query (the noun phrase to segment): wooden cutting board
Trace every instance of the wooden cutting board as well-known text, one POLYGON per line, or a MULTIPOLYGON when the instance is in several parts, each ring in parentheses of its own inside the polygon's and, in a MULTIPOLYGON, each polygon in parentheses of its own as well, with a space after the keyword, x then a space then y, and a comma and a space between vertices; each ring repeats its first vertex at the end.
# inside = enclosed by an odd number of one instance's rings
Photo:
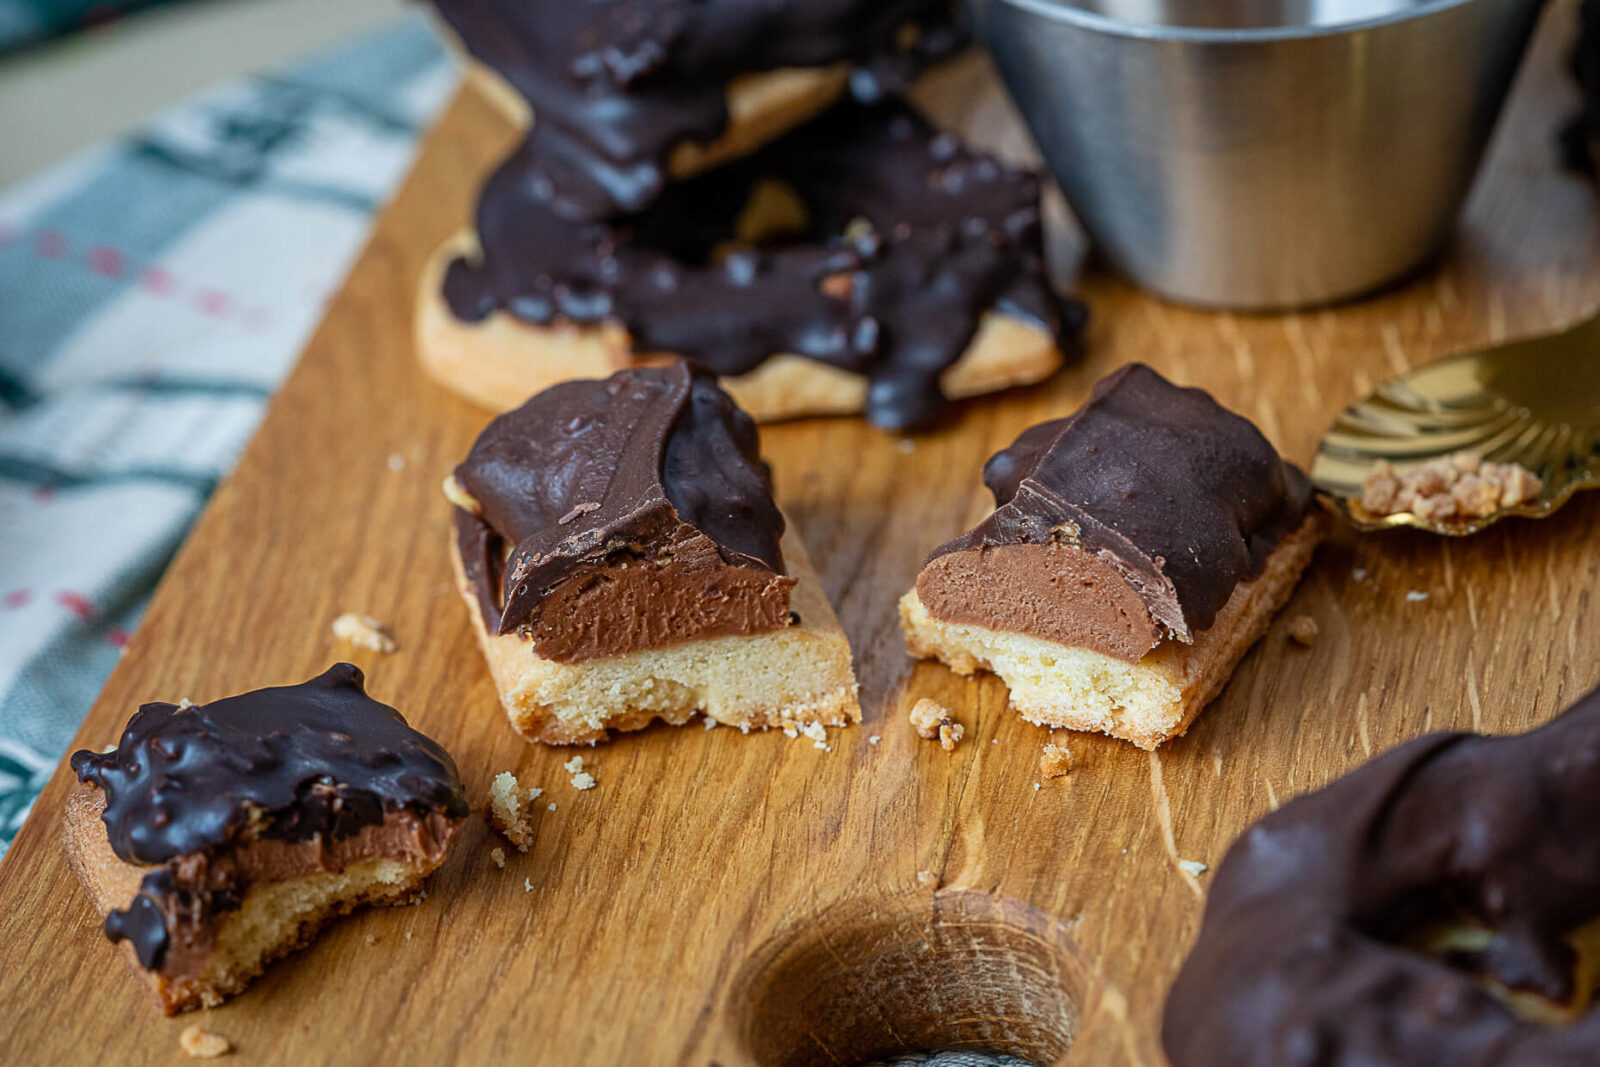
MULTIPOLYGON (((219 489, 78 737, 78 746, 105 746, 142 700, 205 699, 308 677, 341 658, 365 667, 372 691, 450 747, 478 804, 495 772, 511 769, 545 789, 535 849, 497 870, 488 854, 498 839, 474 819, 422 906, 357 915, 270 972, 244 997, 198 1017, 164 1020, 132 982, 63 861, 57 818, 71 774, 58 769, 0 870, 0 1057, 14 1063, 123 1063, 176 1058, 179 1030, 194 1020, 233 1039, 240 1063, 847 1064, 908 1049, 991 1047, 1050 1063, 1160 1065, 1159 1018, 1165 990, 1198 926, 1209 874, 1186 873, 1179 860, 1215 864, 1241 828, 1293 794, 1322 785, 1367 757, 1432 728, 1520 730, 1549 718, 1600 679, 1600 493, 1543 522, 1511 521, 1464 542, 1403 533, 1329 543, 1283 615, 1187 737, 1150 754, 1102 737, 1067 737, 1078 764, 1070 777, 1042 781, 1036 764, 1045 734, 1006 711, 1004 686, 905 659, 894 608, 926 551, 987 511, 978 466, 1027 424, 1072 410, 1104 372, 1137 358, 1251 416, 1288 455, 1303 462, 1338 408, 1385 377, 1474 343, 1563 325, 1600 304, 1600 205, 1593 187, 1557 169, 1553 131, 1577 103, 1563 73, 1575 3, 1553 4, 1457 241, 1440 268, 1400 290, 1353 307, 1280 318, 1201 314, 1158 302, 1091 266, 1076 281, 1095 314, 1086 361, 1043 387, 965 406, 940 432, 905 441, 843 419, 764 429, 780 500, 808 545, 855 649, 866 721, 817 747, 807 738, 656 728, 583 753, 600 786, 579 794, 559 766, 574 753, 528 747, 507 728, 448 576, 442 480, 488 417, 435 387, 417 370, 409 330, 413 289, 426 253, 467 215, 478 174, 509 144, 510 132, 479 98, 464 95, 448 112, 234 474, 219 489), (904 711, 920 695, 950 704, 969 732, 954 754, 914 737, 904 711), (402 648, 386 657, 336 644, 329 622, 347 610, 388 621, 402 648), (1304 612, 1322 628, 1309 651, 1285 640, 1287 619, 1304 612)), ((941 75, 928 93, 944 120, 1015 149, 1027 141, 987 68, 977 61, 941 75)), ((1064 230, 1056 261, 1073 275, 1081 243, 1064 230)))

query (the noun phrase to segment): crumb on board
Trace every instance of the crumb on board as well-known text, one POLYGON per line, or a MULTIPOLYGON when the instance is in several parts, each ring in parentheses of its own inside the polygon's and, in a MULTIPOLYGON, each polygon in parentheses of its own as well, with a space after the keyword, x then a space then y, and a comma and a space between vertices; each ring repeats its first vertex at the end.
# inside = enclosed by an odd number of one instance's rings
POLYGON ((373 933, 367 933, 364 937, 365 944, 369 946, 374 946, 378 944, 379 939, 373 933))
POLYGON ((965 732, 964 726, 958 722, 947 719, 940 723, 938 731, 938 737, 942 748, 947 752, 954 751, 961 741, 965 732))
POLYGON ((580 755, 574 757, 563 764, 563 768, 570 774, 577 774, 583 770, 584 758, 580 755))
POLYGON ((879 744, 881 740, 881 736, 875 734, 868 737, 868 743, 871 745, 875 745, 879 744))
POLYGON ((1200 861, 1190 860, 1180 860, 1177 866, 1186 874, 1192 877, 1196 877, 1204 873, 1208 870, 1208 865, 1200 861))
POLYGON ((1063 777, 1073 770, 1073 758, 1067 746, 1051 742, 1044 745, 1040 756, 1039 765, 1040 773, 1047 778, 1063 777))
POLYGON ((220 1034, 206 1030, 197 1024, 190 1024, 181 1032, 179 1040, 181 1050, 190 1058, 216 1058, 232 1053, 233 1047, 229 1039, 220 1034))
POLYGON ((593 775, 588 772, 580 772, 573 775, 570 781, 573 787, 580 791, 584 791, 596 788, 597 782, 593 775))
POLYGON ((715 728, 719 725, 718 720, 708 715, 703 718, 703 726, 705 730, 711 730, 715 728))
POLYGON ((386 462, 389 470, 397 473, 404 470, 406 463, 405 457, 400 453, 396 452, 389 455, 386 462))
POLYGON ((370 616, 358 613, 343 613, 332 622, 332 632, 337 639, 358 647, 386 654, 394 653, 398 647, 393 637, 386 632, 382 623, 370 616))
POLYGON ((500 772, 492 782, 490 791, 489 818, 492 826, 498 831, 521 852, 526 852, 534 842, 535 834, 531 819, 531 809, 525 808, 520 797, 522 788, 515 775, 509 772, 500 772))
POLYGON ((496 846, 490 851, 490 858, 497 868, 504 869, 507 857, 503 848, 496 846))
POLYGON ((918 872, 916 877, 919 884, 931 888, 937 888, 939 884, 939 877, 934 871, 925 869, 918 872))
POLYGON ((556 802, 551 801, 548 805, 548 810, 552 812, 557 811, 557 806, 556 802))
POLYGON ((1406 593, 1405 598, 1407 602, 1414 603, 1419 603, 1429 600, 1429 593, 1419 590, 1411 590, 1406 593))
POLYGON ((530 878, 525 877, 524 884, 524 892, 532 892, 533 888, 534 888, 530 878))
POLYGON ((800 734, 809 738, 815 742, 825 742, 827 737, 826 730, 823 724, 819 722, 811 722, 802 725, 799 730, 800 734))
POLYGON ((1379 460, 1363 482, 1361 495, 1351 506, 1362 517, 1377 518, 1409 512, 1424 520, 1447 524, 1467 522, 1492 515, 1501 509, 1535 501, 1544 486, 1536 474, 1517 463, 1502 464, 1486 461, 1482 455, 1468 450, 1434 458, 1400 472, 1386 460, 1379 460))
POLYGON ((1288 634, 1293 642, 1303 647, 1312 647, 1315 643, 1319 633, 1319 628, 1314 618, 1308 615, 1301 614, 1294 617, 1288 624, 1288 634))

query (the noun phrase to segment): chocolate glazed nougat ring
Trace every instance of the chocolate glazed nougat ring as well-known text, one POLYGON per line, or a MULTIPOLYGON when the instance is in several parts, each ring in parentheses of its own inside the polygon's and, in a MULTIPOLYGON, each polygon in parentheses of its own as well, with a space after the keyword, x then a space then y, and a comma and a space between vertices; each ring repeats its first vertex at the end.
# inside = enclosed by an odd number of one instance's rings
POLYGON ((526 131, 538 123, 542 174, 554 184, 554 197, 589 221, 645 207, 669 180, 685 178, 742 155, 814 116, 849 91, 866 100, 901 92, 922 69, 964 48, 968 38, 948 0, 797 0, 785 3, 703 3, 698 0, 623 0, 578 4, 565 0, 434 0, 444 34, 464 56, 469 78, 496 108, 526 131))
POLYGON ((1412 741, 1266 816, 1241 836, 1218 869, 1198 939, 1169 994, 1161 1038, 1174 1067, 1355 1067, 1559 1067, 1600 1061, 1600 1008, 1591 1003, 1600 956, 1600 830, 1593 815, 1600 790, 1600 689, 1544 727, 1512 738, 1440 733, 1412 741))
POLYGON ((1037 179, 963 147, 902 105, 846 105, 735 164, 671 188, 649 210, 612 223, 575 223, 540 204, 526 157, 515 153, 487 183, 479 204, 476 236, 459 234, 436 253, 422 279, 416 326, 420 358, 435 378, 472 401, 506 411, 547 386, 681 355, 697 359, 722 376, 741 406, 759 421, 865 411, 873 421, 892 430, 926 424, 946 401, 1038 381, 1060 367, 1059 339, 1081 329, 1083 309, 1054 295, 1044 274, 1037 179))

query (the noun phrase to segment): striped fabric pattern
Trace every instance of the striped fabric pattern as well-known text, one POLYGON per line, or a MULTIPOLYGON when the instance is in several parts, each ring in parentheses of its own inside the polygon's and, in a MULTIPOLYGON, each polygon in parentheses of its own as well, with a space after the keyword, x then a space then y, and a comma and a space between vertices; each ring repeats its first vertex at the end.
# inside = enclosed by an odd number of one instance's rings
POLYGON ((419 136, 454 86, 454 72, 422 20, 416 19, 272 75, 230 81, 179 105, 120 142, 94 149, 0 194, 0 855, 9 843, 136 626, 153 586, 218 481, 231 466, 361 245, 374 214, 409 167, 419 136))

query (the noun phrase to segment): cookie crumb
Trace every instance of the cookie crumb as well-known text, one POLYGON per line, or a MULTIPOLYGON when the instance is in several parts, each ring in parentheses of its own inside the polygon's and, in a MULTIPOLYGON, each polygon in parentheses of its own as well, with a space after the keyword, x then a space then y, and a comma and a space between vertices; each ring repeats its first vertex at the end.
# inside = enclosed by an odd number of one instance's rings
POLYGON ((373 934, 369 933, 364 936, 365 945, 374 946, 378 944, 379 939, 373 934))
POLYGON ((394 639, 385 631, 382 623, 370 616, 357 613, 344 613, 332 622, 332 632, 337 639, 355 646, 386 654, 395 652, 398 646, 394 639))
POLYGON ((1536 474, 1517 463, 1489 463, 1478 453, 1464 451, 1434 458, 1402 472, 1387 461, 1379 460, 1363 482, 1361 496, 1350 505, 1358 515, 1372 520, 1407 512, 1426 520, 1455 525, 1490 516, 1502 508, 1515 507, 1536 500, 1544 485, 1536 474))
POLYGON ((467 492, 453 473, 444 480, 442 488, 445 496, 453 505, 475 516, 482 516, 482 505, 477 499, 467 492))
POLYGON ((1356 582, 1365 581, 1368 576, 1368 571, 1364 568, 1358 568, 1352 569, 1352 577, 1356 582))
POLYGON ((405 457, 401 454, 397 452, 389 455, 386 462, 389 470, 397 473, 404 470, 406 464, 405 457))
POLYGON ((530 802, 538 799, 543 793, 543 789, 540 787, 535 786, 528 789, 528 798, 530 802))
POLYGON ((958 722, 947 719, 941 722, 938 731, 938 737, 942 748, 947 752, 954 751, 961 741, 965 732, 964 726, 958 722))
POLYGON ((1047 778, 1055 778, 1065 776, 1073 770, 1073 758, 1068 748, 1063 745, 1058 745, 1052 742, 1044 745, 1040 756, 1039 765, 1040 773, 1047 778))
POLYGON ((571 783, 576 790, 583 791, 589 790, 596 787, 597 783, 593 775, 587 772, 579 772, 571 777, 571 783))
POLYGON ((231 1042, 225 1036, 203 1029, 197 1024, 190 1024, 180 1034, 180 1048, 189 1058, 217 1058, 231 1053, 233 1049, 231 1042))
POLYGON ((867 742, 871 745, 876 745, 880 743, 881 739, 881 735, 870 735, 867 742))
POLYGON ((1418 590, 1411 590, 1406 593, 1405 598, 1407 602, 1416 603, 1427 601, 1430 595, 1427 592, 1418 590))
POLYGON ((521 787, 515 775, 509 772, 501 772, 494 779, 490 789, 489 818, 492 826, 516 847, 520 852, 526 852, 534 841, 535 835, 531 819, 531 811, 525 809, 520 798, 521 787))
POLYGON ((412 940, 413 936, 413 932, 409 929, 404 932, 404 940, 408 942, 412 940))
POLYGON ((790 724, 784 724, 782 728, 783 733, 790 739, 796 739, 799 735, 798 731, 792 723, 790 724))
POLYGON ((1178 866, 1181 870, 1192 877, 1196 877, 1201 874, 1205 873, 1208 869, 1208 865, 1200 861, 1190 860, 1180 860, 1178 866))
POLYGON ((524 886, 524 892, 531 892, 534 888, 530 878, 525 877, 524 886))
POLYGON ((816 742, 825 742, 827 737, 826 730, 823 724, 819 722, 805 723, 798 732, 816 742))
POLYGON ((939 877, 933 870, 922 870, 917 873, 917 880, 920 885, 932 888, 937 888, 939 884, 939 877))
POLYGON ((715 728, 719 725, 718 721, 714 718, 710 716, 705 716, 703 722, 704 729, 709 731, 715 728))
POLYGON ((584 759, 581 755, 574 757, 563 764, 563 768, 570 774, 577 774, 583 770, 584 759))
POLYGON ((491 850, 490 857, 497 868, 502 869, 506 866, 506 854, 502 848, 496 846, 491 850))
POLYGON ((1301 614, 1293 618, 1288 625, 1288 635, 1294 643, 1307 648, 1313 647, 1319 634, 1319 628, 1314 618, 1308 615, 1301 614))
POLYGON ((950 710, 932 698, 921 698, 910 708, 909 721, 921 738, 930 740, 936 738, 941 724, 950 718, 950 710))
POLYGON ((554 802, 550 802, 548 805, 548 810, 553 812, 557 810, 557 804, 554 802))

